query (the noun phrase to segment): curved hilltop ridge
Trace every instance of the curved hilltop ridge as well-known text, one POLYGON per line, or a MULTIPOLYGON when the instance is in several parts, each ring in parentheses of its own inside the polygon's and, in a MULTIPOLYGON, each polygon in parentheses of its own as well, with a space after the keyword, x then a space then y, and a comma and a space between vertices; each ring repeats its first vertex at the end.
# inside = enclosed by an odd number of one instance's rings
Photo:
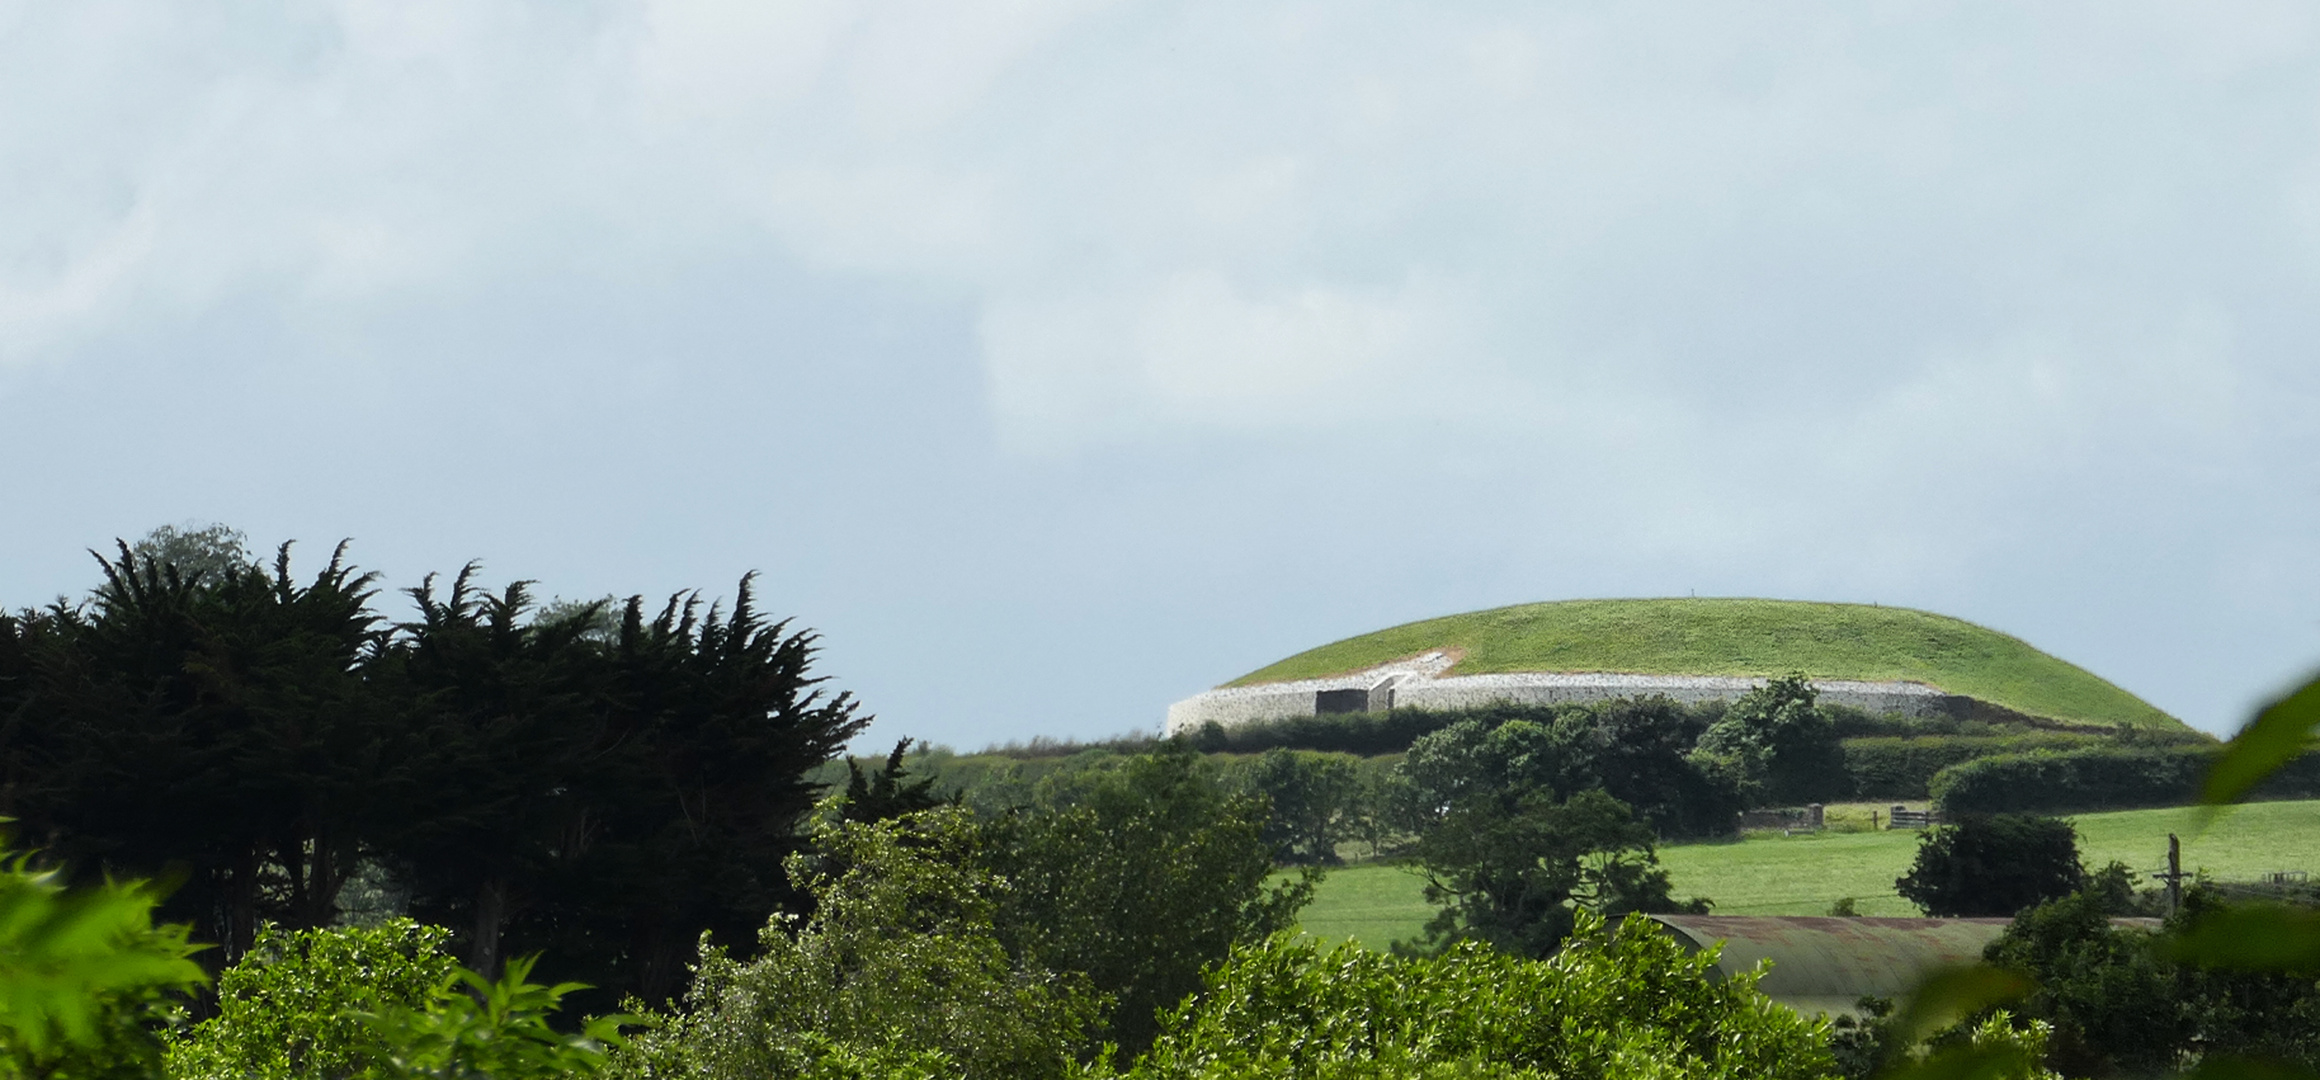
POLYGON ((1226 688, 1341 677, 1438 651, 1455 660, 1444 676, 1569 672, 1753 678, 1799 670, 1815 680, 1916 683, 2025 714, 2068 723, 2187 730, 2180 721, 2102 678, 2005 634, 1950 617, 1904 608, 1778 600, 1702 599, 1584 600, 1527 604, 1425 620, 1354 637, 1299 653, 1226 684, 1226 688))

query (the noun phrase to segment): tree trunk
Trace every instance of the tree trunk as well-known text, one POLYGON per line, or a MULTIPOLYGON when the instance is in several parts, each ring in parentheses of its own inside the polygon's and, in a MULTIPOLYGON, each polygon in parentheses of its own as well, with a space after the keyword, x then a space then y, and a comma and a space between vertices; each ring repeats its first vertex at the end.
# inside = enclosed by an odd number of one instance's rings
POLYGON ((507 916, 509 884, 505 878, 493 877, 486 880, 478 890, 475 906, 475 922, 469 967, 486 978, 495 980, 500 977, 503 959, 500 955, 501 936, 507 916))
POLYGON ((259 858, 254 846, 240 853, 230 878, 225 962, 229 964, 237 961, 254 947, 256 924, 256 899, 259 858))

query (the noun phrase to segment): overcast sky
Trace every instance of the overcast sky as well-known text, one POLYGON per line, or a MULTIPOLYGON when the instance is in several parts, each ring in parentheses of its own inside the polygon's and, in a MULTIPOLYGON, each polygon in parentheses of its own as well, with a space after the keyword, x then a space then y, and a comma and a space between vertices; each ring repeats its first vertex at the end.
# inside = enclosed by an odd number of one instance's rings
POLYGON ((225 522, 318 559, 341 537, 395 588, 469 560, 567 597, 731 588, 753 568, 772 607, 824 633, 823 671, 881 717, 874 734, 958 744, 1156 727, 1166 703, 1313 644, 1417 618, 1525 601, 1593 596, 1752 595, 1912 605, 2010 631, 2217 732, 2320 659, 2320 27, 2308 4, 1668 4, 1159 2, 0 3, 0 605, 37 605, 96 579, 87 550, 168 522, 225 522))

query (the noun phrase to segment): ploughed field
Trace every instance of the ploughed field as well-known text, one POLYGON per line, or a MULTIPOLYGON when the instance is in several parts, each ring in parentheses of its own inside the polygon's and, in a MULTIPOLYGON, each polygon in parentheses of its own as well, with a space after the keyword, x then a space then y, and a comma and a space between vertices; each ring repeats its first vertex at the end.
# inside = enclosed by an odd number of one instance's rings
MULTIPOLYGON (((1659 852, 1678 897, 1708 896, 1717 915, 1824 915, 1837 900, 1852 897, 1861 915, 1918 915, 1916 908, 1894 895, 1894 880, 1905 873, 1916 851, 1918 833, 1909 830, 1837 831, 1871 809, 1862 805, 1831 816, 1836 827, 1818 834, 1753 834, 1738 841, 1665 846, 1659 852)), ((2251 881, 2278 871, 2309 871, 2320 877, 2320 800, 2252 803, 2229 809, 2202 834, 2198 808, 2167 808, 2074 815, 2083 859, 2091 870, 2117 859, 2146 878, 2164 867, 2168 833, 2180 834, 2185 871, 2203 871, 2217 881, 2251 881)), ((1351 940, 1382 950, 1391 940, 1414 938, 1434 910, 1422 898, 1422 878, 1398 865, 1370 864, 1332 870, 1301 917, 1303 931, 1328 941, 1351 940)))
POLYGON ((2182 730, 2180 722, 2112 683, 2011 636, 1950 617, 1902 608, 1779 600, 1701 599, 1582 600, 1522 605, 1419 621, 1332 643, 1290 657, 1227 684, 1237 686, 1346 674, 1439 649, 1459 656, 1450 676, 1522 672, 1607 672, 1662 675, 1765 677, 1798 670, 1815 679, 1917 682, 2023 713, 2066 722, 2182 730))

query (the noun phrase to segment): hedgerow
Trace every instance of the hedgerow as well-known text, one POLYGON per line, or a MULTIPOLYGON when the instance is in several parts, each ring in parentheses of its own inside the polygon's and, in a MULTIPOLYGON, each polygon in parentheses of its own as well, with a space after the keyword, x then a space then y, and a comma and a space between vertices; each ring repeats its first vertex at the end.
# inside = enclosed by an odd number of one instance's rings
MULTIPOLYGON (((2180 746, 2151 748, 2107 747, 2068 751, 2042 750, 1981 758, 1945 768, 1933 777, 1928 788, 1933 802, 1946 813, 2067 812, 2186 805, 2198 801, 2202 781, 2221 750, 2215 747, 2180 746)), ((2320 754, 2306 754, 2286 763, 2253 791, 2256 798, 2320 798, 2320 754)))

